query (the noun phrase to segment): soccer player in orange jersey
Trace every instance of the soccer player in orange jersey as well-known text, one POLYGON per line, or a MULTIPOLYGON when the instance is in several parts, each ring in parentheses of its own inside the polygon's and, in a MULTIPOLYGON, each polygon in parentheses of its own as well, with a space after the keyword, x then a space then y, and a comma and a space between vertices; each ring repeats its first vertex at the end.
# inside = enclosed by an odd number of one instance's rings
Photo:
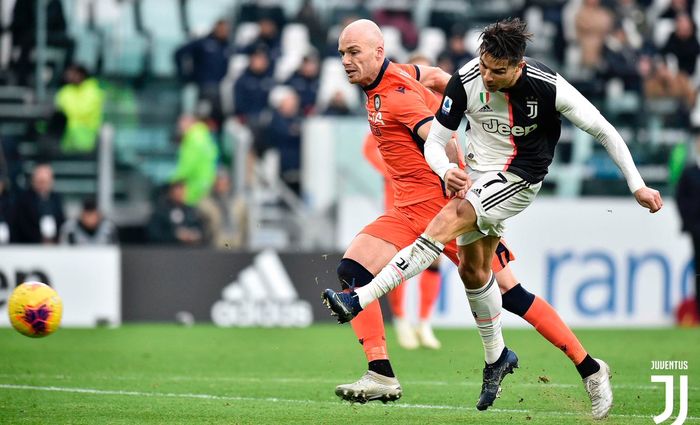
MULTIPOLYGON (((441 284, 441 277, 439 269, 440 260, 436 260, 430 267, 422 272, 419 277, 419 324, 414 328, 410 321, 406 318, 404 306, 406 285, 402 283, 387 294, 389 304, 393 317, 394 328, 399 345, 403 348, 411 350, 421 346, 432 349, 439 349, 442 345, 434 334, 430 321, 430 317, 435 304, 439 296, 441 284)), ((389 211, 393 208, 394 198, 394 192, 391 181, 391 177, 387 172, 386 167, 379 151, 377 138, 370 133, 365 138, 363 149, 364 156, 368 161, 384 178, 384 210, 389 211)))
MULTIPOLYGON (((435 111, 440 108, 440 102, 426 87, 442 92, 450 76, 438 68, 395 64, 385 59, 382 32, 371 20, 358 20, 347 26, 339 37, 339 50, 349 82, 362 86, 367 96, 366 106, 370 128, 375 137, 395 190, 393 208, 364 228, 351 243, 337 269, 339 279, 344 288, 364 287, 391 260, 401 247, 411 244, 423 231, 431 220, 448 201, 448 195, 441 180, 425 162, 422 151, 435 111)), ((488 302, 501 308, 501 292, 503 308, 522 317, 530 323, 547 339, 569 357, 582 377, 590 376, 600 369, 556 312, 546 301, 528 292, 521 286, 508 265, 513 256, 503 244, 499 244, 491 264, 500 290, 498 299, 494 301, 492 286, 487 287, 488 302)), ((365 352, 369 371, 356 382, 337 386, 335 394, 346 400, 360 402, 375 400, 387 401, 401 398, 402 390, 389 362, 382 315, 378 302, 374 301, 364 307, 351 324, 365 352)), ((500 330, 500 312, 490 317, 491 306, 483 309, 484 293, 467 291, 472 311, 489 320, 476 321, 484 345, 486 361, 485 369, 497 370, 497 382, 484 385, 477 406, 481 411, 494 402, 501 379, 517 365, 517 357, 505 347, 500 330)), ((452 241, 445 246, 444 252, 453 262, 458 263, 456 243, 452 241)), ((336 294, 331 290, 326 290, 323 297, 326 302, 336 294)))

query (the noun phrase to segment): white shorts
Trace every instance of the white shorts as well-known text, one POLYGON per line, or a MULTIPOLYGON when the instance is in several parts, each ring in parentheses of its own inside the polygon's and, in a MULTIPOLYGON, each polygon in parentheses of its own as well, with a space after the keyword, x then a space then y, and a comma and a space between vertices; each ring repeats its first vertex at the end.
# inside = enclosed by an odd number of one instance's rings
POLYGON ((541 187, 543 182, 533 184, 510 172, 504 171, 494 171, 482 172, 469 170, 469 175, 473 182, 465 198, 474 206, 477 217, 477 226, 479 231, 468 232, 457 237, 457 244, 461 246, 468 245, 486 236, 492 236, 501 237, 505 231, 505 220, 519 213, 531 204, 541 187))

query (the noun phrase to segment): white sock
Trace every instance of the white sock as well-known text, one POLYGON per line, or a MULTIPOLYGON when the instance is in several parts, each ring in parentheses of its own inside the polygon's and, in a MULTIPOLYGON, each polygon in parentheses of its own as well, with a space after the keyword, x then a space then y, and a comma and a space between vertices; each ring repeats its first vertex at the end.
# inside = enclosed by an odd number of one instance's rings
POLYGON ((370 283, 355 290, 358 295, 359 302, 363 308, 390 291, 404 281, 418 274, 429 267, 440 255, 444 248, 443 244, 435 240, 424 234, 422 234, 415 242, 398 252, 370 283))
POLYGON ((481 288, 477 289, 466 289, 466 294, 480 334, 484 348, 486 364, 491 364, 497 361, 501 354, 505 346, 502 334, 501 325, 502 300, 500 291, 495 279, 495 275, 491 273, 490 278, 487 284, 481 288))

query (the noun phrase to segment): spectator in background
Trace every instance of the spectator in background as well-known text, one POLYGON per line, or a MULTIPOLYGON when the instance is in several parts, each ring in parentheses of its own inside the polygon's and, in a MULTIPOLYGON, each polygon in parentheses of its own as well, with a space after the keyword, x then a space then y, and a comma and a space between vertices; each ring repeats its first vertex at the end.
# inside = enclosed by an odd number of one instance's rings
POLYGON ((259 29, 259 34, 248 46, 244 47, 243 52, 252 56, 263 45, 266 49, 266 53, 272 68, 281 54, 281 37, 278 25, 274 19, 263 14, 258 21, 259 29))
POLYGON ((317 51, 321 52, 324 48, 326 41, 327 29, 323 21, 314 7, 312 0, 304 0, 296 16, 295 20, 300 23, 306 26, 309 32, 309 39, 311 43, 317 51))
POLYGON ((323 112, 324 115, 329 116, 348 116, 353 114, 348 104, 345 93, 340 90, 336 90, 332 96, 328 104, 323 112))
POLYGON ((212 190, 208 197, 204 198, 198 207, 199 212, 202 219, 204 231, 204 239, 212 246, 218 248, 241 248, 245 245, 247 230, 247 212, 245 202, 240 198, 232 198, 230 174, 220 167, 212 190))
POLYGON ((604 80, 618 78, 623 81, 625 89, 633 91, 641 95, 642 93, 642 83, 638 68, 639 54, 637 50, 630 44, 625 30, 621 27, 617 27, 606 39, 603 51, 603 59, 599 68, 599 75, 604 80))
POLYGON ((201 221, 196 209, 185 203, 185 185, 183 181, 173 181, 168 185, 166 195, 159 200, 150 219, 148 226, 148 235, 151 242, 163 244, 200 245, 203 240, 203 230, 201 221))
POLYGON ((639 61, 638 69, 643 80, 644 94, 647 99, 653 99, 674 98, 680 101, 686 111, 695 106, 696 96, 696 91, 688 76, 683 73, 679 74, 673 73, 668 67, 664 61, 655 61, 651 58, 647 56, 642 56, 639 61))
POLYGON ((215 180, 218 154, 218 149, 213 137, 205 123, 189 115, 184 115, 179 118, 178 125, 178 134, 180 143, 176 168, 170 181, 182 181, 185 186, 185 202, 189 205, 195 206, 198 202, 208 194, 215 180))
POLYGON ((601 60, 602 48, 605 39, 613 27, 613 16, 611 12, 600 4, 600 0, 584 0, 575 17, 575 21, 577 40, 581 49, 581 65, 590 69, 595 69, 601 60))
POLYGON ((31 187, 20 195, 17 205, 16 224, 16 243, 36 243, 53 244, 58 241, 58 231, 65 220, 62 198, 53 190, 54 182, 52 167, 48 164, 39 164, 33 169, 31 179, 31 187))
POLYGON ((178 77, 184 82, 193 82, 197 85, 199 92, 199 99, 208 103, 211 108, 211 118, 220 126, 223 120, 219 85, 227 72, 229 59, 232 53, 229 42, 230 26, 226 20, 218 20, 209 34, 204 37, 191 41, 179 48, 175 53, 175 60, 178 77))
POLYGON ((695 155, 681 175, 676 191, 676 197, 678 208, 682 223, 682 230, 688 233, 691 238, 693 247, 695 271, 695 302, 698 313, 696 317, 700 316, 700 135, 696 135, 695 155))
POLYGON ((409 2, 402 0, 393 2, 382 2, 382 6, 376 9, 373 14, 373 21, 380 26, 389 26, 397 28, 401 34, 401 42, 403 46, 409 50, 415 49, 418 42, 418 31, 412 17, 412 12, 411 7, 415 5, 409 2))
POLYGON ((313 114, 319 88, 320 70, 319 58, 315 51, 305 55, 299 68, 287 81, 285 84, 293 88, 299 96, 301 109, 304 116, 308 116, 313 114))
POLYGON ((668 6, 661 14, 658 18, 668 18, 675 19, 678 15, 683 14, 689 15, 692 12, 694 4, 694 0, 671 0, 668 6))
POLYGON ((296 193, 300 194, 300 178, 301 132, 302 118, 299 108, 299 98, 295 91, 287 87, 286 91, 281 89, 279 99, 273 110, 264 124, 263 143, 259 150, 276 149, 280 155, 280 174, 283 181, 296 193))
POLYGON ((697 59, 700 54, 700 44, 697 39, 696 32, 696 27, 689 15, 685 14, 678 14, 675 19, 675 30, 670 36, 665 45, 660 52, 665 55, 670 54, 676 57, 678 64, 678 70, 688 76, 693 76, 695 72, 697 59))
POLYGON ((83 201, 82 205, 82 209, 78 218, 70 219, 61 226, 59 240, 61 244, 76 245, 101 245, 116 244, 118 240, 116 228, 113 223, 104 217, 98 209, 97 204, 94 198, 88 198, 83 201))
POLYGON ((234 111, 236 115, 242 123, 247 124, 253 127, 257 127, 261 114, 267 107, 269 94, 274 85, 274 81, 270 61, 268 55, 268 49, 263 45, 259 45, 251 52, 248 66, 235 83, 234 88, 234 111))
POLYGON ((82 66, 74 64, 68 67, 65 73, 65 84, 57 93, 55 97, 55 104, 58 111, 65 115, 65 127, 60 143, 62 154, 88 154, 94 152, 103 118, 104 92, 96 79, 90 77, 86 69, 82 66))
MULTIPOLYGON (((17 0, 14 4, 10 26, 13 48, 18 50, 17 59, 9 68, 14 71, 19 85, 28 85, 30 76, 35 72, 33 60, 36 43, 36 34, 37 30, 36 19, 38 2, 34 0, 17 0)), ((72 63, 75 46, 73 39, 68 36, 62 4, 61 0, 49 0, 46 4, 46 43, 48 47, 60 48, 64 51, 63 65, 72 63)), ((55 74, 60 75, 63 69, 55 69, 55 74)))
POLYGON ((439 56, 442 60, 442 64, 447 58, 451 63, 450 71, 444 68, 442 69, 451 73, 460 68, 475 56, 468 51, 465 41, 466 31, 460 26, 455 26, 451 32, 447 41, 446 48, 439 56))

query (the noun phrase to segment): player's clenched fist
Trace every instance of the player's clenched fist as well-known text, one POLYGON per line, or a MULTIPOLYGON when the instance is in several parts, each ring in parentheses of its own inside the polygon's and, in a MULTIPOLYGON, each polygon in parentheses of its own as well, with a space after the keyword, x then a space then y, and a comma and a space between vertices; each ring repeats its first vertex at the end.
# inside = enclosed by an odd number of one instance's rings
POLYGON ((663 205, 663 202, 661 197, 659 191, 648 187, 643 187, 634 192, 635 198, 640 205, 648 209, 650 213, 655 213, 661 209, 663 205))
POLYGON ((445 177, 445 182, 447 190, 452 193, 457 193, 468 190, 472 183, 467 173, 463 170, 459 168, 451 168, 446 172, 445 177))

